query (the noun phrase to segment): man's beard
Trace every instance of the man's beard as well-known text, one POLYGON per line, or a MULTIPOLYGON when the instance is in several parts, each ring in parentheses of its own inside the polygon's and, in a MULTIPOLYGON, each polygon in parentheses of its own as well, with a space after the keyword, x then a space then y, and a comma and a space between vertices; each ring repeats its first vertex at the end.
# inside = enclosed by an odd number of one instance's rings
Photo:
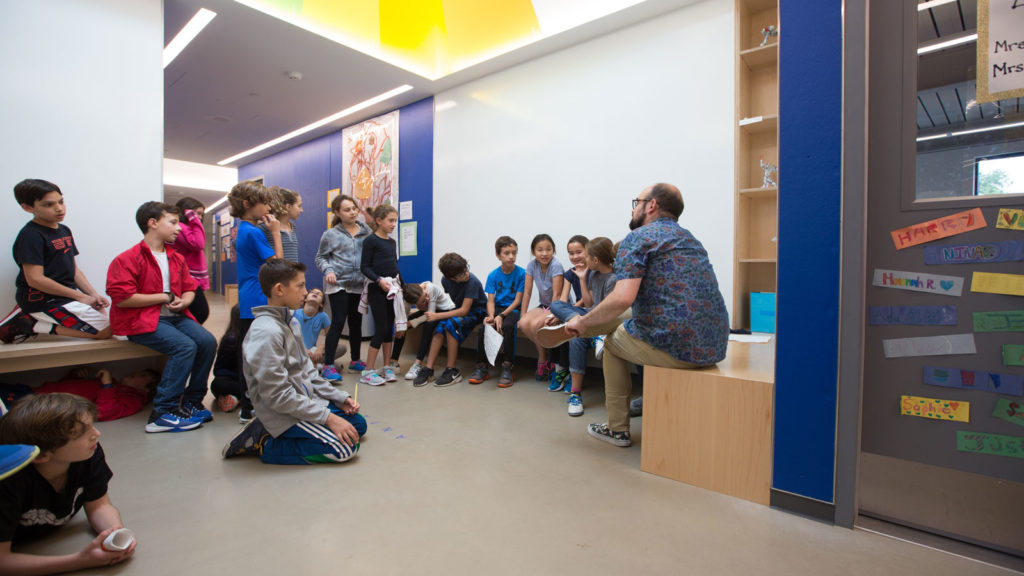
POLYGON ((642 226, 643 224, 643 220, 641 219, 636 218, 632 218, 629 223, 629 226, 630 230, 634 230, 642 226))

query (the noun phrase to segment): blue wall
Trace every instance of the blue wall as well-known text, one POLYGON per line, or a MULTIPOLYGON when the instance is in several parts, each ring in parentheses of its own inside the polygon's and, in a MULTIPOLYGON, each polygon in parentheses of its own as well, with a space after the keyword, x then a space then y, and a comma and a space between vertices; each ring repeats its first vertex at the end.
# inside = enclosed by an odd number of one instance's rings
MULTIPOLYGON (((342 187, 342 137, 339 131, 240 167, 239 180, 263 177, 267 186, 276 185, 296 191, 303 197, 304 211, 297 223, 300 260, 307 265, 307 286, 312 287, 322 286, 322 275, 315 265, 315 256, 321 236, 327 227, 327 191, 342 187)), ((413 217, 418 223, 418 256, 406 256, 399 259, 400 270, 407 281, 420 281, 429 279, 433 260, 432 247, 433 195, 433 98, 428 98, 399 109, 399 202, 413 201, 413 217)))
POLYGON ((784 0, 780 2, 780 106, 777 348, 773 488, 830 503, 834 497, 834 483, 839 297, 842 115, 842 2, 838 0, 784 0))

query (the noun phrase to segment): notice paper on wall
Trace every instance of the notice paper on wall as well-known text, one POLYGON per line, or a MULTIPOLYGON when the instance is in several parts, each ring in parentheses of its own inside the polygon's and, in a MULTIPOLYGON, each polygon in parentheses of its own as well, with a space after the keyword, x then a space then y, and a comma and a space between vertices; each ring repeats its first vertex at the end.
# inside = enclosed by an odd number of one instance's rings
POLYGON ((1024 230, 1024 210, 1008 208, 1001 208, 998 214, 996 224, 996 228, 1000 229, 1019 230, 1024 230))
POLYGON ((997 418, 1013 423, 1024 428, 1024 402, 1018 401, 1013 401, 1003 398, 998 399, 992 415, 997 418))
POLYGON ((1024 459, 1024 438, 1018 437, 959 430, 957 434, 957 450, 991 455, 1004 456, 1024 459))
POLYGON ((869 307, 869 324, 874 325, 957 325, 957 315, 956 306, 880 306, 878 307, 869 307))
POLYGON ((1003 364, 1007 366, 1024 366, 1024 344, 1004 344, 1002 347, 1002 356, 1003 364))
POLYGON ((976 312, 972 314, 973 320, 973 328, 974 332, 1011 332, 1024 331, 1024 310, 1013 310, 1009 311, 998 311, 976 312))
POLYGON ((1024 296, 1024 275, 980 272, 974 272, 972 277, 971 292, 978 292, 1024 296))
POLYGON ((410 222, 401 222, 399 226, 400 250, 400 256, 415 256, 418 254, 417 245, 417 222, 412 221, 410 222))
POLYGON ((964 281, 963 277, 925 274, 909 271, 902 271, 879 269, 875 269, 873 280, 874 286, 946 295, 959 297, 961 295, 964 281))
POLYGON ((969 422, 969 413, 970 403, 966 402, 902 395, 900 402, 901 415, 905 415, 942 420, 949 421, 969 422))
POLYGON ((923 366, 923 383, 927 385, 994 392, 1001 394, 1020 396, 1024 395, 1024 376, 1014 374, 992 373, 983 371, 929 366, 923 366))
POLYGON ((924 260, 926 265, 957 264, 1003 262, 1024 260, 1024 241, 1003 241, 1001 242, 984 242, 965 244, 930 246, 924 247, 924 260))
POLYGON ((938 336, 891 339, 882 340, 885 357, 890 358, 903 357, 949 355, 968 354, 976 354, 976 348, 973 334, 954 334, 938 336))
POLYGON ((1024 52, 1021 48, 1024 43, 1024 0, 979 0, 977 7, 977 29, 978 35, 976 47, 977 71, 976 81, 978 102, 989 102, 1020 97, 1024 97, 1024 52))
POLYGON ((400 201, 399 204, 399 216, 400 220, 411 220, 413 217, 413 212, 412 201, 400 201))
POLYGON ((924 222, 890 232, 897 250, 986 227, 986 222, 980 208, 973 209, 924 222))

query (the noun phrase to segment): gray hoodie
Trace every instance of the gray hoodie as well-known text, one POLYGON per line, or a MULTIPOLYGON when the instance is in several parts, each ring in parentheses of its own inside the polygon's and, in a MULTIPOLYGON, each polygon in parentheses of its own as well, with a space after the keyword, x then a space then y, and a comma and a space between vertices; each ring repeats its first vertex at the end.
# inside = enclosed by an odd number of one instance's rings
POLYGON ((342 225, 333 226, 323 233, 315 260, 316 266, 325 275, 332 272, 337 276, 337 283, 333 287, 328 285, 324 292, 329 293, 336 292, 341 289, 352 292, 362 292, 365 279, 360 270, 363 240, 373 232, 365 223, 357 221, 360 229, 353 238, 342 225))
POLYGON ((297 338, 290 325, 291 314, 286 307, 265 305, 252 308, 254 320, 243 342, 243 370, 256 414, 269 433, 276 437, 301 421, 325 424, 330 413, 328 406, 332 402, 340 408, 350 394, 336 389, 318 373, 308 356, 301 340, 297 338))

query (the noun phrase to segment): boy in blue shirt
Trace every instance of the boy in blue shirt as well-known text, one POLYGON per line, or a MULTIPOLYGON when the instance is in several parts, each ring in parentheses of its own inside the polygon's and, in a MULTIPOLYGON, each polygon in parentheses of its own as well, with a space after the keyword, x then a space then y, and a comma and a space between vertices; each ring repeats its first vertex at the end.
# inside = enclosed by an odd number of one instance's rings
POLYGON ((447 361, 445 370, 434 382, 435 386, 442 387, 452 385, 462 380, 462 375, 455 365, 459 346, 469 334, 482 320, 486 313, 486 297, 480 280, 469 272, 468 264, 462 256, 456 253, 446 253, 439 259, 438 266, 443 276, 442 285, 458 308, 449 311, 424 313, 427 322, 436 322, 427 359, 420 369, 413 382, 416 387, 423 386, 433 378, 433 366, 443 344, 447 346, 447 361))
MULTIPOLYGON (((241 366, 243 354, 242 344, 254 317, 251 308, 267 304, 267 299, 259 287, 258 272, 263 263, 272 258, 281 258, 283 254, 279 222, 270 212, 272 196, 268 189, 258 182, 244 181, 235 185, 228 196, 231 215, 240 219, 235 245, 237 256, 238 292, 240 316, 238 341, 239 345, 238 370, 244 390, 246 381, 241 366), (273 246, 269 243, 263 230, 257 225, 262 222, 273 239, 273 246)), ((246 423, 251 420, 253 411, 251 401, 246 393, 241 400, 239 423, 246 423)))
MULTIPOLYGON (((519 309, 522 301, 525 284, 525 269, 516 265, 518 247, 516 241, 508 236, 500 236, 495 243, 495 253, 501 264, 488 275, 484 290, 487 296, 487 314, 484 320, 485 324, 494 326, 498 333, 504 335, 503 353, 504 357, 497 386, 504 388, 512 386, 513 382, 512 370, 514 362, 515 329, 519 318, 519 309)), ((485 330, 481 330, 478 337, 476 359, 477 367, 468 380, 470 384, 480 384, 490 377, 487 367, 484 343, 485 330)))

